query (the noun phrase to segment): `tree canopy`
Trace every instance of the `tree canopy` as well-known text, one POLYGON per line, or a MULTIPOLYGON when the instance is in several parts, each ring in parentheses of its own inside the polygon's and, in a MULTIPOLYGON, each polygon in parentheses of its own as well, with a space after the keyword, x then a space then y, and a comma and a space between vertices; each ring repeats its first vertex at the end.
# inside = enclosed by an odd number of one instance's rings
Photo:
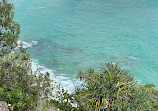
POLYGON ((91 68, 86 71, 79 71, 77 78, 84 81, 83 82, 82 86, 77 87, 75 93, 75 100, 77 101, 78 105, 83 106, 86 111, 88 110, 93 111, 132 111, 134 110, 139 111, 143 110, 144 111, 153 111, 158 110, 158 90, 154 89, 154 85, 150 84, 144 85, 139 85, 134 79, 128 72, 119 68, 117 64, 108 63, 108 64, 100 69, 100 71, 95 71, 95 70, 91 68))
POLYGON ((13 7, 13 5, 12 4, 8 4, 7 1, 8 0, 2 0, 4 1, 0 1, 0 56, 4 56, 2 55, 7 54, 9 53, 15 49, 17 45, 17 41, 19 37, 20 29, 20 27, 18 23, 17 23, 13 20, 14 14, 12 11, 13 7))

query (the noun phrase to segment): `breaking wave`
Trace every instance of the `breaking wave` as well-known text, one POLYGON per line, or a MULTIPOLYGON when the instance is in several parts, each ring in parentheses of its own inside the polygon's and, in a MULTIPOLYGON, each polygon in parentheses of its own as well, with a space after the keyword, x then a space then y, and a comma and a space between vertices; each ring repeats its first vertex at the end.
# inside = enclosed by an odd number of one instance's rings
MULTIPOLYGON (((54 81, 58 84, 62 84, 60 85, 64 87, 64 89, 68 90, 69 93, 72 93, 70 92, 74 91, 75 87, 75 83, 77 85, 81 83, 75 79, 70 79, 70 78, 65 76, 65 74, 60 74, 58 75, 54 73, 57 71, 44 67, 46 66, 38 65, 38 69, 40 69, 40 72, 44 74, 47 72, 51 73, 50 74, 51 79, 56 80, 54 81)), ((37 70, 37 64, 38 60, 32 60, 32 70, 35 71, 37 70)))
POLYGON ((38 43, 38 41, 33 41, 27 42, 19 40, 18 43, 19 47, 21 43, 23 44, 23 48, 30 48, 37 45, 38 43))

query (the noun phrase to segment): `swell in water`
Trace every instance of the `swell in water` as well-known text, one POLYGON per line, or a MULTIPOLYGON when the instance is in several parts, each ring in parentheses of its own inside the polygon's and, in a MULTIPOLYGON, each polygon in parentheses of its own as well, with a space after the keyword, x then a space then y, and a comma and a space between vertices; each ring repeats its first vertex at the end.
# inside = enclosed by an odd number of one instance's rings
POLYGON ((38 45, 35 45, 27 50, 31 55, 33 59, 38 60, 41 65, 53 70, 54 72, 53 74, 57 76, 63 76, 72 80, 77 73, 78 69, 85 69, 89 67, 97 67, 101 63, 108 62, 112 62, 119 63, 121 67, 126 69, 130 71, 136 79, 141 81, 143 83, 149 82, 154 84, 158 86, 158 40, 158 20, 157 22, 158 14, 158 1, 156 0, 96 0, 47 0, 47 3, 43 0, 9 0, 14 2, 15 8, 15 20, 20 23, 21 29, 21 40, 27 41, 38 41, 38 45))
MULTIPOLYGON (((70 79, 70 78, 65 76, 65 74, 56 75, 55 72, 57 71, 48 68, 44 66, 38 64, 38 69, 40 69, 40 72, 44 74, 47 72, 51 73, 50 74, 51 79, 55 81, 57 84, 62 84, 60 85, 64 87, 64 89, 68 90, 68 91, 70 94, 73 90, 74 92, 75 86, 75 84, 79 84, 80 82, 73 78, 74 79, 70 79)), ((38 45, 38 41, 33 41, 27 42, 19 40, 18 43, 22 43, 24 48, 26 48, 26 49, 34 47, 34 46, 38 45)), ((40 62, 36 59, 32 59, 32 71, 36 71, 37 69, 37 62, 40 62)))

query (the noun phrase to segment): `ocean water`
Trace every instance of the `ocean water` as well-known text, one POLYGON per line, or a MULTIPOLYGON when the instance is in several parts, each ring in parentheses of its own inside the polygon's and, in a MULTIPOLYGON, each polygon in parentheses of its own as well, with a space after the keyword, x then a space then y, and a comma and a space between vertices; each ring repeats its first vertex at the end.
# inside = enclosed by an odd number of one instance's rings
POLYGON ((143 84, 147 82, 155 84, 158 88, 158 0, 46 0, 9 0, 9 2, 13 3, 15 7, 14 11, 15 13, 15 20, 20 24, 21 28, 20 40, 25 41, 26 45, 29 45, 27 50, 31 55, 35 63, 38 59, 39 64, 46 69, 51 72, 53 78, 62 84, 66 89, 73 90, 73 81, 77 73, 80 69, 84 70, 90 67, 96 68, 102 64, 110 62, 118 63, 123 69, 127 69, 133 76, 143 84))

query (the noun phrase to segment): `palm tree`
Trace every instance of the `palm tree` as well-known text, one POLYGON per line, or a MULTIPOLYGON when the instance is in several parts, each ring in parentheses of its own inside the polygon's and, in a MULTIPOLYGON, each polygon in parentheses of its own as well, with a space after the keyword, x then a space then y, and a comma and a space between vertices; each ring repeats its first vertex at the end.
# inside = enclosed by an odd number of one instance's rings
POLYGON ((78 102, 78 104, 82 105, 88 110, 94 110, 98 111, 103 110, 111 110, 112 108, 112 104, 117 103, 115 102, 120 102, 124 100, 128 100, 129 99, 128 97, 130 94, 130 88, 133 87, 134 83, 134 79, 130 76, 128 75, 127 71, 123 70, 120 69, 117 64, 114 64, 110 63, 103 67, 102 67, 100 71, 95 72, 94 69, 90 68, 90 69, 84 72, 82 71, 80 71, 77 77, 78 78, 84 81, 81 87, 77 88, 76 89, 76 99, 78 102))

